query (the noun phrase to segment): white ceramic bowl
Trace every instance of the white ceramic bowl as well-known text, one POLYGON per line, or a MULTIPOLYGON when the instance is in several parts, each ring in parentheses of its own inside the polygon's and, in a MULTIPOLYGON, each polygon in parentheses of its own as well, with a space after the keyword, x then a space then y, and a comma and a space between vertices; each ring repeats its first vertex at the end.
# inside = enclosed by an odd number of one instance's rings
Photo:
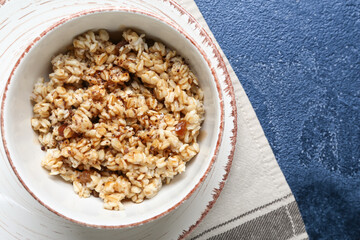
POLYGON ((16 64, 6 86, 1 111, 2 122, 1 127, 3 141, 9 162, 21 183, 32 196, 51 211, 71 221, 88 226, 103 228, 121 228, 139 225, 158 218, 175 209, 191 195, 203 181, 215 160, 220 143, 223 129, 223 115, 222 97, 218 81, 203 50, 184 32, 173 25, 155 16, 136 10, 112 10, 108 9, 84 12, 68 17, 42 33, 26 50, 16 64), (93 197, 87 198, 81 198, 74 192, 71 184, 64 181, 59 176, 50 176, 47 171, 41 167, 40 163, 45 154, 41 149, 37 139, 37 135, 31 128, 30 120, 33 114, 30 98, 35 81, 40 77, 47 77, 51 70, 50 61, 52 57, 61 52, 71 43, 74 37, 88 30, 106 29, 112 32, 119 32, 127 27, 145 33, 147 37, 162 41, 168 46, 178 51, 187 61, 199 79, 205 97, 204 101, 206 113, 205 120, 202 126, 200 142, 200 153, 188 163, 185 173, 175 177, 171 184, 165 185, 154 198, 146 200, 142 204, 125 203, 125 211, 111 211, 103 209, 101 200, 93 197))

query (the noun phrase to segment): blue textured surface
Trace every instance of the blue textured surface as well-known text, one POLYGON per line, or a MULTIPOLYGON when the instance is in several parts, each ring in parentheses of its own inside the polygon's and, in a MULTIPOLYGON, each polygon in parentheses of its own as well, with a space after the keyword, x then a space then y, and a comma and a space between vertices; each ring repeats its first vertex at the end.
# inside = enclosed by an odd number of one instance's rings
POLYGON ((296 198, 309 235, 311 239, 360 239, 360 59, 360 1, 330 0, 316 1, 312 0, 280 1, 195 0, 215 36, 231 63, 251 101, 280 166, 296 198))

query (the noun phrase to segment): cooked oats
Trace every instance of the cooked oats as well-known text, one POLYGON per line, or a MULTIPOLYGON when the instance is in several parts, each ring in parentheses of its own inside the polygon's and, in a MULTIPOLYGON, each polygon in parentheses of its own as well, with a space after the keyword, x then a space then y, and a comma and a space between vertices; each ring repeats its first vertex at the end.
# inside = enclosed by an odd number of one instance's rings
POLYGON ((111 42, 107 31, 101 29, 97 32, 89 31, 75 38, 72 45, 66 53, 57 55, 51 62, 53 69, 47 82, 43 77, 35 84, 32 97, 34 116, 31 123, 46 154, 41 165, 49 171, 51 175, 60 175, 64 180, 72 182, 74 191, 81 197, 96 196, 103 200, 105 209, 118 210, 123 208, 122 201, 128 199, 136 203, 155 196, 164 184, 168 184, 176 175, 185 171, 186 163, 200 151, 197 139, 204 116, 203 93, 194 74, 181 56, 161 43, 147 40, 144 35, 129 29, 122 33, 123 40, 116 44, 111 42))

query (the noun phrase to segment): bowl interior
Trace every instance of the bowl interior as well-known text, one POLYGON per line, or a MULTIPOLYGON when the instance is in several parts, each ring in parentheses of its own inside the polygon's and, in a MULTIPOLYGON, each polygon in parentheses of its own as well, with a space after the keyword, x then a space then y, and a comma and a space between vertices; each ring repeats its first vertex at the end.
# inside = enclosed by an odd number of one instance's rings
POLYGON ((119 226, 133 224, 150 219, 165 212, 183 200, 199 182, 207 170, 215 152, 216 144, 219 137, 220 122, 220 102, 214 78, 206 61, 197 48, 181 33, 158 19, 139 13, 120 11, 107 11, 84 15, 65 22, 52 30, 34 45, 21 61, 17 67, 12 77, 6 93, 5 106, 3 110, 4 122, 4 135, 9 153, 10 159, 19 176, 34 196, 54 211, 70 219, 86 224, 101 226, 119 226), (125 203, 125 211, 111 211, 103 209, 101 200, 93 197, 87 198, 80 198, 74 192, 71 184, 64 181, 59 176, 50 176, 47 171, 41 167, 40 163, 45 154, 41 149, 36 134, 31 127, 30 120, 33 114, 30 99, 34 84, 40 76, 47 79, 51 69, 50 61, 52 57, 65 50, 66 46, 70 45, 74 37, 88 30, 106 29, 113 33, 119 32, 126 28, 131 28, 144 33, 149 37, 160 40, 168 46, 178 51, 187 61, 198 77, 205 96, 204 102, 206 113, 199 140, 200 146, 200 153, 187 164, 187 169, 183 174, 176 176, 170 184, 163 186, 158 195, 139 204, 129 202, 125 203))

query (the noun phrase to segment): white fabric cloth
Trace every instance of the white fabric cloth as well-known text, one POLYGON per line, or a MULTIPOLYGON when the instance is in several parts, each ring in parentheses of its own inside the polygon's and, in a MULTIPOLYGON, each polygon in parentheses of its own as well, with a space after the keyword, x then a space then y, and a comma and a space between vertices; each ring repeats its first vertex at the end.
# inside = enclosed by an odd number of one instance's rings
MULTIPOLYGON (((212 209, 205 218, 188 238, 207 239, 214 236, 221 238, 220 234, 242 225, 255 219, 260 218, 258 221, 252 221, 258 225, 252 228, 253 233, 261 231, 265 232, 274 227, 276 227, 276 223, 288 222, 290 227, 291 232, 289 237, 284 236, 279 238, 288 239, 301 239, 308 238, 294 198, 288 185, 277 163, 277 162, 249 100, 230 64, 217 43, 216 43, 224 58, 233 83, 236 98, 238 114, 238 126, 237 143, 233 162, 228 180, 219 198, 212 209), (261 224, 261 217, 270 213, 274 213, 269 217, 274 220, 274 226, 271 225, 265 226, 261 224), (284 205, 286 215, 281 217, 279 212, 284 205), (289 211, 290 207, 293 211, 289 211)), ((193 0, 179 0, 178 3, 191 13, 213 38, 214 42, 216 41, 195 3, 193 0)), ((240 233, 241 239, 257 239, 256 235, 252 234, 246 236, 240 233)), ((248 231, 249 225, 243 232, 248 231)), ((285 228, 280 231, 285 232, 285 228)))

